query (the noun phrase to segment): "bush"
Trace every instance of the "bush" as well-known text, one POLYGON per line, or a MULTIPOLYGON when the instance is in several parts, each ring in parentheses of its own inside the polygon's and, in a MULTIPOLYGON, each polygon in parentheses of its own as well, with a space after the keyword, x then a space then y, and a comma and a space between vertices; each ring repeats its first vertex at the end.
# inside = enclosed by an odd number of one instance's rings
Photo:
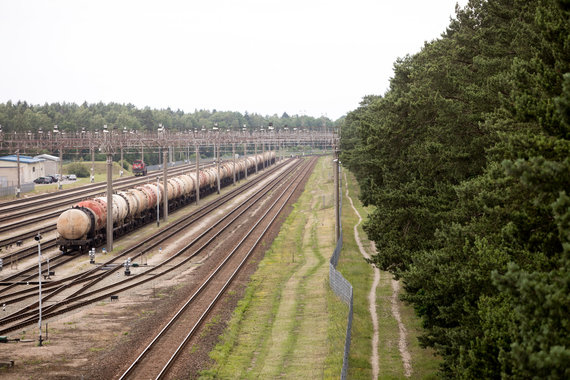
POLYGON ((83 164, 78 162, 75 162, 68 165, 67 166, 66 170, 67 174, 74 174, 78 177, 88 177, 90 176, 90 172, 88 168, 86 168, 83 164))
MULTIPOLYGON (((127 171, 131 171, 131 169, 132 165, 128 162, 126 161, 127 160, 123 161, 123 169, 127 171)), ((119 164, 120 166, 120 163, 119 164)))

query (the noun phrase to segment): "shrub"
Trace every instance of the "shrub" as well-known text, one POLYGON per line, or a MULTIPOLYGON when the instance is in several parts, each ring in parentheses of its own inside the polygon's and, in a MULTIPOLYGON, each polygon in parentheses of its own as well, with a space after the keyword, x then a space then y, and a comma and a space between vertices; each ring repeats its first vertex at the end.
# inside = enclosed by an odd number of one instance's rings
POLYGON ((74 162, 70 164, 66 167, 67 174, 74 174, 78 177, 89 177, 90 173, 89 169, 85 167, 82 163, 76 162, 74 162))

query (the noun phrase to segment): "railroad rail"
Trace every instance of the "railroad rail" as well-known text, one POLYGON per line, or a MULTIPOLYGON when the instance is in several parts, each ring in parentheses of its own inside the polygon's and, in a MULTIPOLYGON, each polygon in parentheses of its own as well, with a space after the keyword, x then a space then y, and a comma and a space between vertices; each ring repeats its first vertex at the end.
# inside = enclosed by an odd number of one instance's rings
POLYGON ((302 168, 302 173, 296 177, 294 181, 289 182, 254 225, 249 229, 208 277, 204 279, 199 287, 176 313, 173 317, 144 349, 119 379, 138 378, 142 373, 146 377, 151 376, 156 379, 164 378, 175 362, 177 358, 233 281, 264 237, 266 233, 300 184, 308 177, 314 166, 315 160, 313 159, 302 168), (196 309, 201 307, 197 301, 199 297, 209 297, 205 294, 207 289, 215 294, 205 308, 201 309, 196 319, 196 309), (163 343, 181 335, 183 341, 177 340, 177 348, 172 352, 165 354, 171 342, 163 343), (163 355, 167 355, 166 364, 163 355), (160 367, 156 366, 161 361, 160 367), (185 334, 180 334, 183 330, 185 334))
MULTIPOLYGON (((80 188, 64 190, 66 194, 62 196, 58 193, 50 193, 36 196, 28 199, 28 204, 19 202, 14 206, 0 204, 0 212, 4 216, 0 216, 0 234, 28 226, 37 226, 33 230, 29 229, 6 238, 0 238, 0 247, 13 249, 13 245, 33 238, 38 232, 45 235, 56 230, 56 222, 45 224, 37 227, 38 223, 52 219, 56 219, 66 208, 86 198, 104 194, 100 190, 106 190, 106 184, 85 185, 80 188), (40 205, 44 210, 56 208, 58 210, 39 215, 37 209, 40 205), (6 222, 24 216, 31 216, 30 218, 11 223, 6 222), (30 209, 26 211, 14 211, 26 208, 30 209), (56 201, 49 205, 44 202, 56 201), (9 211, 14 213, 6 215, 9 211)), ((9 265, 14 260, 20 260, 33 254, 33 250, 30 246, 14 252, 8 253, 0 257, 4 260, 4 265, 9 265)), ((114 191, 129 188, 135 185, 149 182, 149 178, 155 178, 151 171, 151 176, 143 177, 131 177, 126 179, 129 181, 122 181, 119 186, 114 187, 114 191)), ((169 169, 169 177, 195 170, 194 163, 169 169)), ((55 247, 55 237, 42 242, 42 246, 46 245, 55 247)), ((205 163, 199 166, 203 168, 212 166, 212 163, 205 163)), ((156 174, 162 175, 162 171, 157 171, 156 174)))
MULTIPOLYGON (((85 293, 90 288, 121 268, 115 261, 128 255, 135 259, 149 250, 155 247, 167 238, 177 234, 183 229, 229 200, 236 195, 245 191, 264 179, 260 176, 245 185, 232 190, 169 226, 163 231, 159 231, 151 237, 145 239, 120 255, 80 275, 73 276, 73 284, 88 282, 79 289, 53 305, 42 309, 45 318, 63 313, 109 297, 110 293, 100 294, 105 291, 115 293, 126 290, 169 272, 182 264, 173 265, 171 260, 180 259, 178 254, 160 265, 145 272, 145 278, 140 283, 135 281, 135 277, 128 278, 117 284, 102 287, 97 290, 85 293), (151 274, 167 263, 171 268, 158 274, 151 274), (116 266, 98 275, 94 274, 104 268, 112 265, 116 266), (62 306, 67 306, 58 311, 62 306)), ((4 334, 37 322, 37 302, 35 302, 0 320, 0 326, 3 326, 0 334, 4 334), (8 328, 7 324, 12 324, 8 328)), ((72 286, 70 281, 60 281, 58 289, 48 291, 42 302, 50 299, 72 286)), ((19 298, 14 298, 14 294, 7 295, 0 299, 0 302, 19 302, 26 297, 19 292, 19 298)), ((274 186, 267 186, 263 194, 267 194, 274 186)), ((267 171, 267 175, 279 169, 275 167, 267 171)))
MULTIPOLYGON (((48 206, 52 208, 64 206, 87 197, 95 196, 106 193, 106 183, 94 183, 50 193, 42 194, 27 198, 19 199, 12 201, 0 203, 0 223, 4 223, 8 220, 35 213, 37 213, 37 207, 46 207, 46 200, 54 204, 48 206)), ((113 180, 113 190, 120 190, 134 186, 132 185, 147 183, 154 180, 157 176, 162 177, 163 170, 150 171, 147 176, 137 177, 133 176, 113 180)), ((168 168, 168 175, 171 176, 180 174, 195 170, 195 164, 190 163, 185 165, 168 168)), ((201 163, 200 168, 212 167, 212 163, 201 163)))

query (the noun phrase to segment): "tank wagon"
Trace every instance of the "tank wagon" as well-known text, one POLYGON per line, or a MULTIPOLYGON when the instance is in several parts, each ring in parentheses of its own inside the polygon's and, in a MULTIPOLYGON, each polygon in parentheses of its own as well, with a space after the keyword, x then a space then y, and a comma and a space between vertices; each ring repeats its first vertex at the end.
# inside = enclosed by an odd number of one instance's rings
MULTIPOLYGON (((163 183, 149 183, 126 190, 118 191, 112 195, 112 202, 113 234, 115 238, 157 219, 156 209, 157 201, 162 207, 163 197, 166 191, 168 198, 169 211, 177 209, 196 200, 196 191, 200 191, 200 198, 217 190, 217 174, 220 179, 220 187, 233 183, 234 167, 233 161, 228 161, 220 164, 219 174, 216 167, 207 168, 198 172, 198 179, 195 172, 174 177, 168 179, 166 190, 163 183)), ((107 208, 107 196, 83 200, 62 213, 57 220, 58 243, 63 253, 85 253, 91 248, 102 245, 106 240, 107 208)), ((250 174, 254 173, 256 164, 262 169, 264 163, 268 166, 275 162, 275 152, 270 151, 257 155, 239 160, 235 163, 236 179, 244 178, 246 172, 250 174)))

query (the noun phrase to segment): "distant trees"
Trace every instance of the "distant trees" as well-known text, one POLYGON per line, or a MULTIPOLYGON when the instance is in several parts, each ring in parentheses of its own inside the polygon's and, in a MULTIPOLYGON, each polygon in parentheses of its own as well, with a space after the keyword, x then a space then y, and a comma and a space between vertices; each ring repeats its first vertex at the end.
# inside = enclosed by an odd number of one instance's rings
POLYGON ((420 342, 435 348, 444 359, 443 373, 452 378, 568 378, 570 374, 570 275, 568 271, 570 251, 570 30, 568 2, 552 0, 492 0, 471 2, 457 14, 441 39, 427 43, 419 53, 398 60, 389 91, 383 96, 366 96, 358 109, 348 114, 341 130, 342 162, 354 171, 362 188, 362 201, 377 206, 364 227, 379 249, 373 263, 402 279, 407 291, 405 299, 412 303, 427 329, 420 342))
POLYGON ((300 115, 289 116, 285 112, 281 118, 276 115, 268 116, 247 113, 243 115, 239 112, 208 110, 196 110, 192 113, 186 113, 180 110, 173 111, 169 108, 158 110, 147 107, 140 109, 131 104, 103 103, 89 104, 85 102, 80 105, 69 103, 56 103, 40 105, 30 105, 23 100, 16 103, 8 102, 0 105, 0 124, 6 132, 19 131, 17 132, 37 131, 40 127, 46 129, 52 128, 56 124, 63 130, 67 131, 94 130, 101 129, 104 124, 135 130, 155 130, 160 123, 172 130, 188 130, 199 129, 203 126, 211 128, 216 122, 224 128, 241 129, 244 125, 250 130, 268 125, 271 121, 275 127, 289 126, 294 128, 321 129, 324 122, 329 128, 337 124, 326 117, 315 118, 310 116, 300 115))

